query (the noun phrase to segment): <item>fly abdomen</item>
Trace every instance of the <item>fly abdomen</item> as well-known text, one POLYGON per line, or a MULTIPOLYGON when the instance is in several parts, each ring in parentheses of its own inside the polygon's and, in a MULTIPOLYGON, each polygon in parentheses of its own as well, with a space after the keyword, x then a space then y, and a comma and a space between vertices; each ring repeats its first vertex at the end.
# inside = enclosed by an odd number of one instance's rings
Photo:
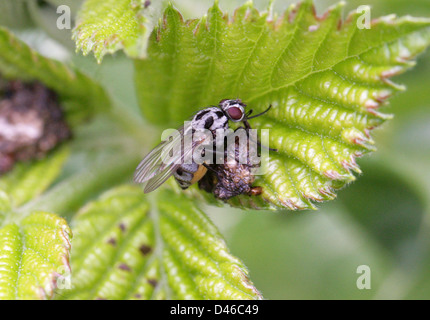
POLYGON ((193 163, 191 164, 182 164, 173 174, 180 187, 183 189, 186 189, 193 184, 201 179, 205 174, 207 170, 203 165, 198 165, 197 163, 193 163))

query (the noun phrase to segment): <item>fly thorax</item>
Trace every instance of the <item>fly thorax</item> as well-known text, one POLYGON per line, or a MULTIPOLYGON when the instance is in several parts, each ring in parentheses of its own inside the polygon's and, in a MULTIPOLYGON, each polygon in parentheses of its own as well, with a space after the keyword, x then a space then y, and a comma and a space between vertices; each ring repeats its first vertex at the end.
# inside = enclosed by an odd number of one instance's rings
POLYGON ((193 117, 192 123, 193 129, 198 130, 205 130, 203 129, 210 130, 213 134, 218 129, 224 129, 228 128, 228 119, 222 110, 217 107, 211 107, 200 111, 193 117))

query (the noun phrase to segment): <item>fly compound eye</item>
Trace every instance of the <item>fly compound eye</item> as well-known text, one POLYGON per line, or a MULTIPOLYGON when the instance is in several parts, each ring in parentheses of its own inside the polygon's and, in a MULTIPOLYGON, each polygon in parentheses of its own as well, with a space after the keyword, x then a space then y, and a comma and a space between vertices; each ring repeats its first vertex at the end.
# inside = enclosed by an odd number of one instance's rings
POLYGON ((242 120, 242 119, 244 115, 243 111, 240 108, 236 107, 231 107, 227 109, 228 117, 234 121, 238 121, 242 120))
POLYGON ((220 101, 219 106, 227 117, 231 120, 235 122, 242 121, 245 116, 244 110, 246 106, 240 99, 224 99, 220 101))

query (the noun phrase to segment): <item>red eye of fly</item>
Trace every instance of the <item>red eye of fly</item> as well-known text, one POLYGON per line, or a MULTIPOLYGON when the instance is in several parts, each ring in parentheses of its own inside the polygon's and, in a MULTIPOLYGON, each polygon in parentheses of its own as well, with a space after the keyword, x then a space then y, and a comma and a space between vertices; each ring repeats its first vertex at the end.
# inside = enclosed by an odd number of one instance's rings
POLYGON ((227 110, 229 117, 233 120, 240 120, 243 116, 242 110, 240 108, 236 107, 231 107, 227 110))

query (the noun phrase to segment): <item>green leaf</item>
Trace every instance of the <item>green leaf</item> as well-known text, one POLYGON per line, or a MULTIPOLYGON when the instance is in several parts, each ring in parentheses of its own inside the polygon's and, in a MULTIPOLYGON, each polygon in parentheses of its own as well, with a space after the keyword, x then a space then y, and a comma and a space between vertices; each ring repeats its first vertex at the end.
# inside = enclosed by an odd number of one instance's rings
POLYGON ((127 55, 137 58, 142 58, 146 56, 147 41, 150 34, 162 11, 163 1, 125 0, 87 0, 83 5, 77 19, 77 25, 73 32, 73 38, 76 42, 77 49, 82 51, 85 56, 92 50, 99 64, 106 53, 113 53, 123 48, 127 55))
POLYGON ((69 257, 71 231, 65 220, 53 214, 37 212, 23 219, 20 223, 10 223, 0 229, 0 299, 46 299, 52 297, 58 280, 70 274, 69 257))
POLYGON ((17 164, 14 170, 0 178, 0 190, 7 192, 13 203, 13 207, 18 207, 30 200, 36 197, 46 190, 58 176, 63 166, 69 155, 69 151, 68 148, 63 148, 52 153, 44 159, 34 161, 26 163, 21 163, 17 164))
POLYGON ((133 186, 122 186, 106 193, 97 200, 85 206, 72 221, 75 236, 73 245, 72 260, 73 278, 71 290, 62 290, 61 298, 74 299, 257 299, 262 297, 248 279, 246 269, 242 263, 230 254, 223 239, 208 218, 189 200, 181 193, 177 194, 167 189, 160 191, 150 204, 145 198, 140 188, 133 186))
POLYGON ((201 20, 184 21, 179 13, 171 5, 166 9, 162 25, 151 34, 147 60, 136 60, 136 85, 142 111, 148 120, 163 126, 179 126, 196 111, 226 98, 240 98, 258 113, 272 105, 270 112, 261 117, 252 120, 251 126, 259 129, 270 128, 270 147, 277 148, 280 152, 272 152, 266 160, 268 171, 264 176, 257 177, 255 184, 263 187, 262 197, 239 196, 228 202, 234 206, 260 208, 316 209, 314 203, 334 199, 335 191, 355 179, 353 172, 361 173, 355 159, 376 149, 369 132, 392 117, 382 112, 388 98, 404 88, 391 82, 388 78, 404 72, 415 64, 412 60, 430 45, 430 20, 407 17, 402 18, 386 17, 374 20, 369 30, 358 28, 360 14, 352 12, 344 22, 341 18, 342 3, 333 7, 321 17, 316 16, 312 1, 307 0, 291 7, 280 17, 269 17, 267 13, 260 13, 249 3, 237 9, 233 17, 225 16, 216 3, 201 20))
POLYGON ((107 110, 110 106, 110 101, 106 93, 102 87, 93 80, 78 70, 68 66, 61 62, 44 57, 39 54, 30 48, 11 33, 7 29, 0 27, 0 74, 5 77, 30 81, 40 81, 58 94, 63 104, 68 121, 72 125, 76 124, 98 112, 103 110, 107 110))

